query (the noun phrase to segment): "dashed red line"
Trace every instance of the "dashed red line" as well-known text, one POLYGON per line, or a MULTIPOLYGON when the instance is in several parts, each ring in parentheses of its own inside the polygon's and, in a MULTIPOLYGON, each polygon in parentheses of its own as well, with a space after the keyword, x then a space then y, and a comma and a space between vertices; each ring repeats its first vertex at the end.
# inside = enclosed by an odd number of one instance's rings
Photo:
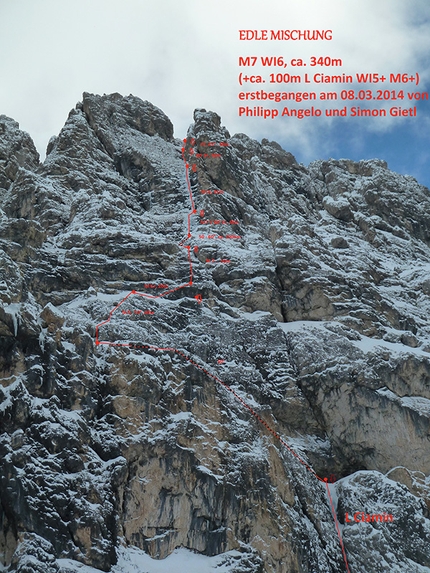
POLYGON ((179 246, 187 250, 187 257, 189 265, 189 281, 176 287, 168 289, 157 295, 153 295, 132 290, 110 311, 107 319, 97 324, 95 328, 95 344, 157 351, 172 352, 179 355, 219 384, 235 397, 241 404, 245 408, 249 411, 251 415, 271 433, 275 439, 279 441, 296 459, 303 466, 319 481, 325 483, 328 497, 347 573, 351 573, 349 567, 346 553, 332 498, 330 492, 327 478, 321 478, 306 461, 301 458, 277 432, 230 386, 225 382, 198 363, 191 357, 179 350, 173 347, 160 347, 148 344, 120 343, 99 340, 99 328, 110 323, 113 313, 132 295, 140 296, 151 299, 156 299, 164 297, 174 292, 193 285, 193 268, 191 254, 191 246, 183 244, 192 237, 191 228, 191 216, 196 214, 196 210, 189 177, 189 165, 185 158, 185 149, 183 146, 182 151, 182 156, 185 166, 185 174, 191 207, 191 211, 187 215, 187 236, 179 242, 179 246))
POLYGON ((148 344, 122 343, 117 343, 101 341, 99 344, 113 346, 126 347, 138 349, 145 349, 149 350, 171 352, 175 353, 183 358, 222 386, 236 398, 252 415, 255 418, 281 443, 285 446, 288 450, 305 468, 313 474, 315 478, 322 482, 326 481, 318 475, 288 444, 250 405, 230 386, 225 382, 205 368, 185 353, 173 347, 160 347, 148 344))

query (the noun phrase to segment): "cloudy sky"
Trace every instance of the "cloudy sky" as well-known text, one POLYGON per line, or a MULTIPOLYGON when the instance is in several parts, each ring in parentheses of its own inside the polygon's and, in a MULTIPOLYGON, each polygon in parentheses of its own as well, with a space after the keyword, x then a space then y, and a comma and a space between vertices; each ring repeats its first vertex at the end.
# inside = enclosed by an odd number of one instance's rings
MULTIPOLYGON (((0 39, 0 113, 14 118, 31 134, 42 157, 50 137, 60 131, 69 111, 81 98, 81 92, 133 94, 150 101, 165 111, 174 123, 176 137, 184 137, 195 107, 216 110, 231 133, 244 132, 257 139, 266 138, 278 141, 301 162, 306 164, 315 159, 348 157, 356 160, 377 157, 385 159, 393 170, 413 176, 430 187, 430 100, 417 103, 417 117, 326 118, 324 102, 284 102, 281 106, 308 108, 313 104, 323 110, 323 117, 265 119, 239 116, 238 92, 257 90, 276 91, 321 90, 360 89, 364 86, 270 84, 269 77, 280 70, 255 67, 252 73, 266 77, 266 84, 240 87, 238 83, 240 56, 283 56, 288 63, 294 57, 309 62, 312 55, 342 60, 342 67, 321 67, 305 69, 309 73, 339 74, 376 73, 385 75, 403 73, 420 75, 420 85, 366 85, 365 89, 404 90, 405 100, 378 102, 356 101, 354 105, 366 108, 400 106, 407 109, 416 104, 408 101, 408 93, 430 91, 430 2, 426 0, 284 0, 91 0, 0 0, 0 20, 2 24, 0 39), (238 29, 332 29, 332 42, 282 41, 240 41, 238 29)), ((340 108, 352 102, 336 101, 328 106, 340 108)), ((282 73, 294 71, 290 66, 282 73)), ((266 108, 276 105, 264 103, 266 108)))

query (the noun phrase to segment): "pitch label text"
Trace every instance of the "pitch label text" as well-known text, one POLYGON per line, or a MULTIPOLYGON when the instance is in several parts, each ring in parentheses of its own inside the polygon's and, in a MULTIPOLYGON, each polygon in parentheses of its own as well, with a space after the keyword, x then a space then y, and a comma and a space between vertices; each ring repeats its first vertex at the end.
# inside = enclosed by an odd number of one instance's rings
POLYGON ((345 517, 345 523, 350 523, 354 522, 358 523, 363 522, 394 522, 394 516, 388 513, 376 514, 369 514, 362 512, 355 512, 353 516, 349 516, 348 512, 346 512, 345 517))

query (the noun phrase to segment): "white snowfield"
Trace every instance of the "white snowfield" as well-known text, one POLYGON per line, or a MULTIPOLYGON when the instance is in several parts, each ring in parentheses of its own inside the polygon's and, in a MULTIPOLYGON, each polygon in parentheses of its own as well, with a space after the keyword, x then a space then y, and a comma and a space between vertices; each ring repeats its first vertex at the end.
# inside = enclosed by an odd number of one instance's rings
MULTIPOLYGON (((176 549, 173 553, 163 560, 157 560, 153 559, 142 551, 136 548, 121 548, 119 552, 117 565, 112 568, 112 573, 170 573, 174 572, 181 573, 230 573, 240 557, 240 553, 236 551, 232 551, 212 557, 209 557, 195 553, 184 548, 176 549)), ((59 559, 57 562, 61 569, 61 573, 99 573, 99 570, 85 565, 73 560, 65 559, 59 559)))

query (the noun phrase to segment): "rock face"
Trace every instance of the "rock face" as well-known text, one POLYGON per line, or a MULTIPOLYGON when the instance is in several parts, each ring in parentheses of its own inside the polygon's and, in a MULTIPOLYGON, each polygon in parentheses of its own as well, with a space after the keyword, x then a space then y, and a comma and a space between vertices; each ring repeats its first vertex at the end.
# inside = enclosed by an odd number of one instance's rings
POLYGON ((341 573, 346 568, 328 497, 330 491, 351 573, 366 571, 430 571, 430 427, 430 328, 429 323, 430 193, 413 179, 390 172, 383 161, 316 161, 306 168, 274 142, 252 140, 242 133, 231 136, 215 113, 197 109, 185 141, 174 139, 172 122, 158 108, 133 96, 85 94, 57 137, 50 140, 46 159, 42 165, 30 137, 12 120, 0 115, 0 361, 1 378, 0 395, 0 560, 5 571, 67 573, 79 562, 102 571, 119 571, 118 554, 132 546, 156 559, 163 559, 181 546, 209 556, 227 553, 228 571, 239 573, 341 573), (344 517, 356 513, 393 515, 393 521, 349 522, 344 517), (240 400, 277 434, 270 433, 240 400), (315 478, 319 476, 337 482, 329 486, 315 478))

